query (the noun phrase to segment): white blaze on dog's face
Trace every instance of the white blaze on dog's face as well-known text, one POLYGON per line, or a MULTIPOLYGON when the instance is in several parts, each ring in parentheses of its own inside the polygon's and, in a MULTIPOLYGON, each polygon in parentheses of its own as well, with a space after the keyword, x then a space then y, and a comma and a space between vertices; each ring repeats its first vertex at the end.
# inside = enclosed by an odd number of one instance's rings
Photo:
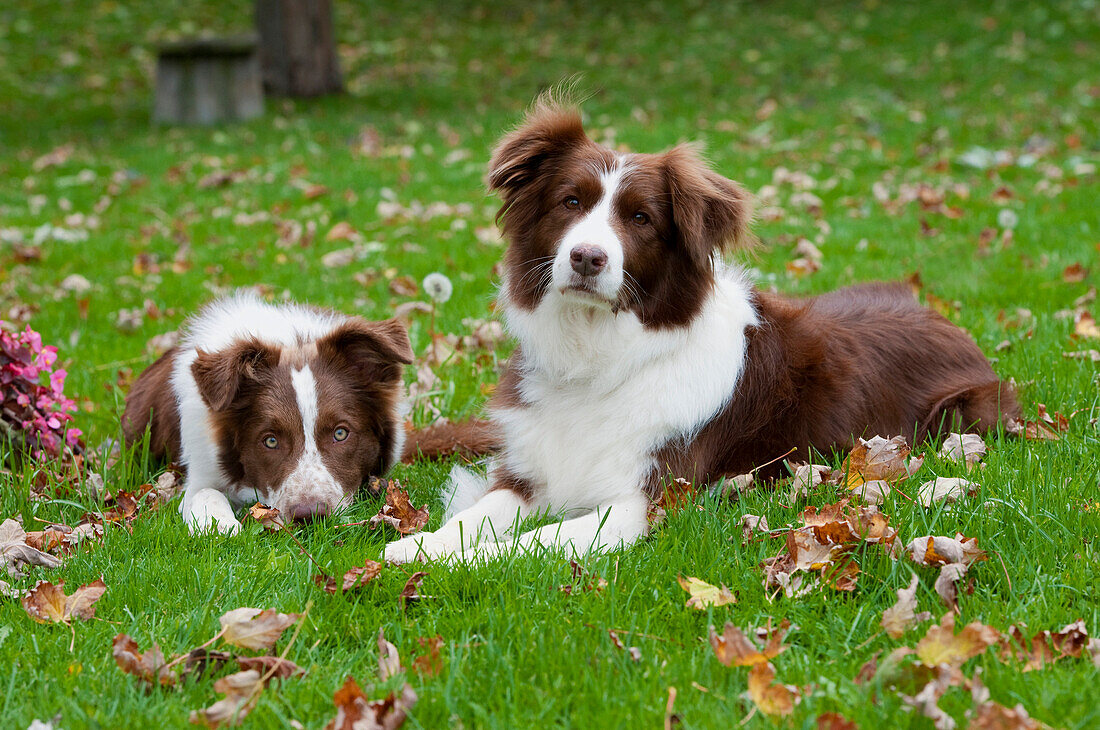
POLYGON ((504 199, 500 215, 509 247, 505 257, 507 302, 522 309, 533 310, 547 297, 556 296, 598 309, 633 312, 647 328, 682 327, 697 313, 713 284, 713 259, 715 252, 746 237, 750 214, 750 197, 741 186, 709 170, 690 147, 678 147, 661 154, 620 154, 592 142, 585 134, 577 111, 543 101, 534 108, 523 125, 500 142, 490 163, 489 186, 504 199))
POLYGON ((191 371, 211 415, 220 467, 230 482, 236 501, 256 500, 275 507, 292 520, 325 516, 348 504, 369 475, 383 474, 396 458, 403 426, 399 411, 402 365, 411 361, 413 356, 403 327, 394 321, 375 323, 353 318, 316 342, 289 348, 249 340, 214 353, 198 353, 191 371))

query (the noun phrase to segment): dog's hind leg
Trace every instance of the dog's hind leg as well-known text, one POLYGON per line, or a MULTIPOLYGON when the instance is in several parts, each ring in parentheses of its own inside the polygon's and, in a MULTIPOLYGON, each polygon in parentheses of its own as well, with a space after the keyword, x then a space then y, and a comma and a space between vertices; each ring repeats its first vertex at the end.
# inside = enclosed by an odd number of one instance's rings
POLYGON ((513 541, 505 540, 492 543, 482 543, 467 551, 465 557, 477 556, 487 558, 507 552, 515 547, 527 550, 542 548, 561 551, 578 557, 627 547, 643 536, 648 528, 648 499, 640 492, 597 508, 582 516, 546 525, 524 533, 513 541))

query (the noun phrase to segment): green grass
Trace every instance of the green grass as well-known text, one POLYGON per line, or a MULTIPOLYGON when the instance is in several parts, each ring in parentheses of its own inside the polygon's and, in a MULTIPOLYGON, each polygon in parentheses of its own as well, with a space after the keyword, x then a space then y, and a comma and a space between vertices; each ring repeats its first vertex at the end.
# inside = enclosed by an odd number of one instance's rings
MULTIPOLYGON (((1056 315, 1098 282, 1100 125, 1100 7, 1091 0, 965 6, 957 3, 660 3, 578 7, 564 3, 471 4, 339 3, 335 12, 349 94, 315 101, 269 100, 263 119, 211 130, 151 126, 152 42, 173 34, 246 29, 251 2, 78 3, 16 0, 0 10, 0 318, 19 308, 60 352, 90 445, 116 435, 125 381, 153 360, 145 345, 223 288, 261 284, 271 292, 381 319, 407 298, 391 295, 386 277, 447 272, 456 292, 439 314, 441 330, 462 334, 464 318, 489 317, 501 247, 475 234, 491 225, 495 208, 481 181, 491 145, 541 89, 579 73, 592 134, 644 152, 700 140, 718 170, 760 192, 780 167, 810 176, 823 208, 819 220, 791 199, 792 185, 777 184, 783 217, 756 225, 763 247, 748 263, 781 292, 813 293, 860 281, 921 274, 927 293, 958 305, 952 316, 991 355, 1000 376, 1015 379, 1029 414, 1041 402, 1072 416, 1070 432, 1059 442, 994 441, 977 496, 952 509, 925 510, 898 499, 884 506, 903 538, 962 531, 1001 556, 973 568, 974 593, 961 596, 962 620, 1054 630, 1078 618, 1100 634, 1097 366, 1061 355, 1100 343, 1071 340, 1072 320, 1056 315), (41 261, 17 263, 13 238, 31 239, 43 223, 71 228, 73 212, 99 217, 83 242, 44 241, 41 261), (909 203, 892 214, 872 194, 880 181, 895 199, 900 186, 923 183, 945 190, 957 219, 909 203), (350 245, 324 236, 340 220, 382 245, 351 267, 325 268, 321 255, 350 245), (386 200, 471 206, 470 213, 380 219, 377 204, 386 200), (1035 163, 978 170, 957 162, 972 147, 1038 155, 1035 163), (798 237, 815 240, 825 256, 822 270, 801 280, 784 273, 798 237), (978 254, 979 235, 1007 208, 1019 218, 1011 240, 978 254), (116 313, 147 302, 164 314, 128 333, 115 328, 116 313), (274 219, 316 224, 313 241, 281 246, 274 219), (218 167, 247 172, 246 181, 204 190, 197 182, 218 167), (373 157, 352 152, 362 128, 377 130, 383 150, 373 157), (67 143, 74 149, 64 164, 34 171, 35 159, 67 143), (58 288, 74 272, 89 278, 94 288, 81 298, 58 288), (1083 283, 1065 283, 1061 271, 1076 261, 1091 270, 1083 283), (308 201, 296 183, 325 184, 330 193, 308 201), (370 268, 380 275, 361 284, 353 276, 370 268), (177 253, 190 267, 172 272, 177 253)), ((66 628, 34 624, 13 599, 0 601, 0 726, 20 728, 60 712, 62 728, 177 726, 216 698, 210 678, 150 694, 113 665, 110 640, 118 631, 180 653, 214 635, 220 614, 242 605, 300 611, 313 600, 307 623, 288 656, 310 673, 267 690, 246 724, 253 727, 320 726, 333 715, 332 693, 350 673, 376 698, 393 686, 373 682, 379 626, 407 660, 420 651, 416 638, 441 634, 446 642, 442 675, 410 679, 420 698, 407 727, 660 727, 670 685, 684 728, 732 727, 747 715, 746 670, 720 666, 704 639, 708 624, 731 620, 744 629, 786 617, 799 627, 775 664, 780 682, 814 686, 792 721, 807 728, 822 711, 841 711, 864 727, 929 727, 929 721, 904 713, 898 696, 851 681, 871 655, 917 641, 918 631, 896 642, 878 634, 878 619, 912 567, 868 552, 856 592, 767 601, 757 563, 780 549, 777 541, 739 545, 741 513, 765 514, 773 528, 791 522, 798 511, 782 494, 758 489, 734 504, 705 501, 629 551, 585 561, 610 583, 603 593, 561 593, 571 574, 567 558, 518 557, 481 568, 430 566, 421 591, 431 597, 403 612, 395 598, 413 568, 388 568, 381 579, 353 597, 323 595, 310 581, 314 569, 289 537, 249 531, 235 539, 189 538, 173 506, 145 516, 49 572, 36 569, 13 585, 63 579, 69 588, 102 576, 109 587, 93 622, 77 624, 74 652, 66 628), (679 574, 725 583, 739 595, 738 605, 699 613, 685 608, 679 574), (608 628, 649 635, 623 635, 643 653, 637 664, 610 643, 608 628)), ((1061 728, 1100 726, 1100 684, 1086 659, 1026 674, 989 653, 973 661, 996 700, 1061 728)), ((368 518, 378 504, 361 503, 344 517, 296 531, 311 553, 334 572, 379 556, 386 534, 335 524, 368 518)), ((478 411, 503 351, 443 366, 436 404, 452 418, 478 411)), ((30 473, 0 473, 0 515, 75 522, 83 511, 65 503, 27 500, 30 473)), ((434 502, 447 465, 422 464, 397 470, 419 501, 434 502)), ((104 476, 111 487, 134 487, 155 473, 131 459, 104 476)), ((940 613, 931 572, 921 572, 920 608, 940 613)), ((961 475, 960 467, 930 458, 921 477, 961 475)), ((955 689, 942 704, 960 719, 970 701, 955 689)), ((419 352, 428 342, 426 319, 414 319, 410 333, 419 352)))

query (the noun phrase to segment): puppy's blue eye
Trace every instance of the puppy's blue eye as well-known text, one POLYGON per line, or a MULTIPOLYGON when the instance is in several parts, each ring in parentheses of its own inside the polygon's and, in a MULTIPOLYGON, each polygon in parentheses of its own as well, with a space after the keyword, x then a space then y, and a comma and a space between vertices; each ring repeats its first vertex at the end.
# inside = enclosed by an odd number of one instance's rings
POLYGON ((580 202, 578 198, 574 196, 567 196, 563 201, 563 205, 567 208, 572 210, 576 210, 580 208, 580 202))
POLYGON ((272 435, 268 435, 263 439, 263 443, 266 448, 271 449, 277 449, 278 445, 278 439, 272 435))
POLYGON ((349 435, 348 429, 344 427, 337 427, 334 432, 334 438, 336 442, 341 442, 347 439, 349 435))

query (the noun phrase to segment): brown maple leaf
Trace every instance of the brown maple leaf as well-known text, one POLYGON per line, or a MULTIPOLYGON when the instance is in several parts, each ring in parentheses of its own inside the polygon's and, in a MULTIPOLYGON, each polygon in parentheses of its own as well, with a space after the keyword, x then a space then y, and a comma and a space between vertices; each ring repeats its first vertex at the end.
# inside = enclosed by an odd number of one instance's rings
POLYGON ((929 628, 926 634, 916 645, 916 657, 927 667, 934 667, 944 664, 953 667, 958 667, 968 660, 984 652, 989 647, 999 643, 1002 635, 994 629, 977 622, 970 623, 955 635, 954 613, 948 612, 941 619, 940 623, 929 628))
POLYGON ((271 655, 263 655, 252 657, 239 656, 235 659, 242 670, 256 670, 263 676, 268 676, 281 679, 304 675, 306 671, 293 662, 282 657, 271 655))
POLYGON ((256 705, 264 685, 261 674, 256 668, 238 672, 219 679, 214 683, 214 690, 226 696, 205 709, 192 711, 189 722, 211 728, 218 728, 224 725, 236 726, 240 724, 256 705))
POLYGON ((780 717, 789 715, 793 712, 794 706, 801 698, 798 688, 792 686, 774 683, 776 674, 773 666, 768 662, 761 662, 753 665, 749 672, 748 681, 748 695, 761 712, 771 717, 780 717))
POLYGON ((422 597, 418 591, 419 585, 427 575, 427 572, 420 571, 414 573, 407 581, 399 595, 399 600, 403 609, 407 608, 410 603, 414 603, 422 597))
POLYGON ((977 538, 968 538, 957 532, 954 538, 949 538, 945 536, 926 536, 917 538, 907 545, 906 550, 915 562, 922 565, 942 565, 950 563, 962 563, 968 567, 974 563, 989 559, 986 553, 978 547, 977 538))
POLYGON ((64 582, 60 581, 56 584, 40 580, 22 599, 22 604, 27 614, 40 623, 63 623, 68 625, 74 617, 86 620, 93 618, 95 611, 95 604, 107 590, 101 578, 91 583, 80 586, 70 595, 66 595, 63 590, 64 582))
POLYGON ((429 518, 429 510, 426 504, 418 510, 412 506, 407 491, 402 489, 396 481, 387 483, 386 492, 386 501, 377 514, 371 518, 369 523, 371 530, 381 524, 388 524, 401 534, 407 535, 420 531, 427 525, 429 518))
POLYGON ((441 635, 430 637, 418 637, 417 642, 425 652, 413 660, 411 667, 420 677, 433 677, 439 675, 442 670, 442 663, 441 650, 445 643, 441 635))
POLYGON ((118 634, 113 641, 113 656, 120 670, 124 672, 138 677, 150 686, 172 686, 176 684, 176 676, 170 672, 161 649, 155 642, 150 650, 142 654, 135 640, 127 634, 118 634))
POLYGON ((713 625, 709 626, 709 641, 719 662, 726 666, 749 666, 769 661, 788 648, 782 641, 790 624, 785 618, 776 630, 768 632, 766 644, 762 649, 731 622, 726 622, 722 635, 717 634, 713 625))
POLYGON ((880 624, 891 638, 898 639, 911 628, 920 622, 931 619, 931 614, 927 612, 916 613, 915 610, 917 606, 916 591, 919 584, 919 577, 913 573, 910 584, 907 588, 897 590, 898 601, 892 606, 884 611, 880 624))
MULTIPOLYGON (((383 567, 382 563, 368 559, 363 566, 350 568, 343 576, 339 587, 340 591, 345 593, 362 587, 376 578, 381 572, 383 567)), ((335 594, 338 588, 336 579, 323 574, 313 576, 314 582, 330 594, 335 594)))
POLYGON ((348 676, 342 686, 335 693, 334 700, 337 710, 336 717, 325 726, 325 730, 360 730, 364 729, 395 730, 403 725, 406 719, 408 710, 416 704, 418 697, 409 684, 403 685, 400 696, 392 692, 383 700, 368 701, 362 690, 353 677, 348 676))
POLYGON ((285 524, 278 509, 277 509, 258 502, 249 508, 249 517, 260 523, 263 529, 270 531, 279 531, 285 524))
POLYGON ((849 489, 855 489, 867 481, 880 480, 890 483, 906 479, 910 474, 910 468, 907 460, 911 452, 904 437, 896 436, 888 440, 880 436, 876 436, 869 440, 859 439, 845 460, 841 470, 846 473, 846 484, 849 489))
POLYGON ((642 659, 641 650, 636 646, 627 647, 621 639, 616 631, 609 628, 608 633, 614 646, 618 649, 627 652, 633 661, 637 662, 642 659))
POLYGON ((265 610, 243 607, 228 612, 219 618, 222 628, 221 634, 224 641, 235 646, 255 650, 271 648, 287 628, 292 625, 300 618, 300 614, 290 614, 280 613, 272 609, 265 610))

